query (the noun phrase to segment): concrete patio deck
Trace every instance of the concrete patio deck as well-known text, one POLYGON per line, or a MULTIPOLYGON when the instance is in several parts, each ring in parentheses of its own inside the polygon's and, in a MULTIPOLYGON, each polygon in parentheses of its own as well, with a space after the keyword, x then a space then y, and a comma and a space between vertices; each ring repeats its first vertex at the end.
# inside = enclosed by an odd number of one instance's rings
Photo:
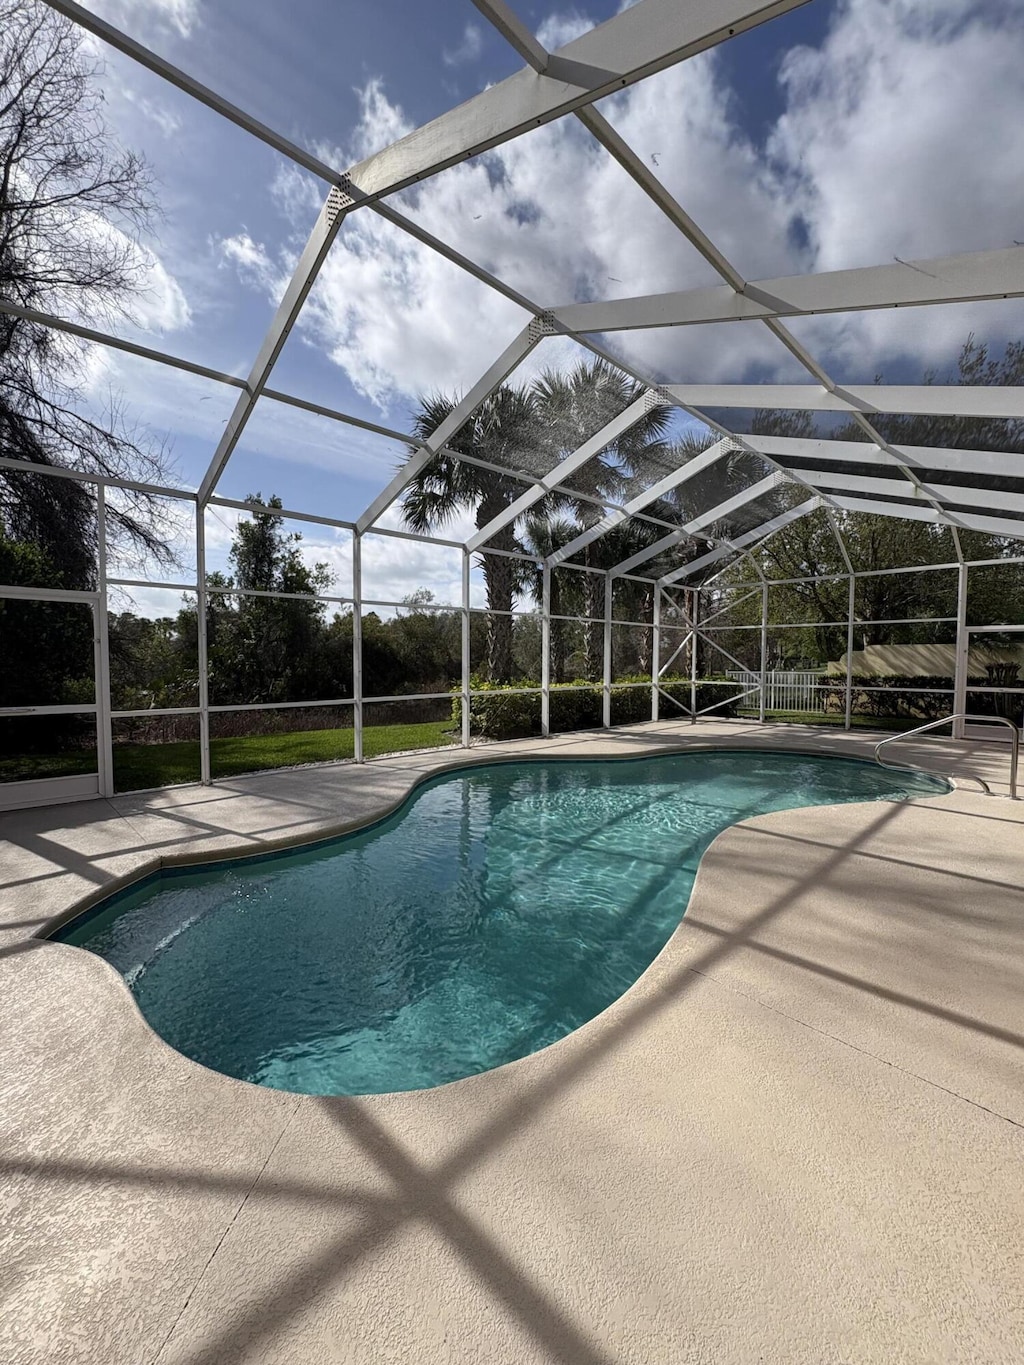
MULTIPOLYGON (((0 1357, 6 1365, 199 1365, 416 1362, 726 1363, 1020 1362, 1024 1356, 1024 806, 963 788, 938 798, 776 812, 727 829, 705 855, 686 917, 650 970, 604 1014, 543 1053, 429 1092, 325 1100, 264 1090, 214 1074, 175 1053, 148 1029, 117 972, 87 952, 31 937, 45 922, 154 864, 311 838, 382 812, 438 767, 525 755, 629 755, 697 745, 770 746, 869 756, 875 735, 708 721, 694 727, 675 723, 302 770, 0 816, 0 1357)), ((903 745, 905 758, 946 774, 979 773, 1005 793, 1006 748, 933 740, 903 745)))

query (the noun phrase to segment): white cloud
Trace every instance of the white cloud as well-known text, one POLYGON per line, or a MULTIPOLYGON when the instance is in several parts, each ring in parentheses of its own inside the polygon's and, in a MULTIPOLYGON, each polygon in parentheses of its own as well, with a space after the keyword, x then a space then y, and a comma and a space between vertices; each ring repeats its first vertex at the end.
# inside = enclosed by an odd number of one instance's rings
POLYGON ((537 30, 537 39, 547 51, 554 51, 566 45, 594 27, 595 22, 574 8, 567 11, 557 11, 548 17, 537 30))
MULTIPOLYGON (((71 244, 72 254, 79 249, 83 258, 115 268, 119 276, 131 286, 128 303, 108 302, 100 289, 84 289, 76 284, 58 283, 47 289, 44 298, 45 309, 65 318, 122 331, 126 320, 147 330, 162 333, 188 328, 192 316, 184 291, 151 246, 141 241, 100 213, 79 204, 73 194, 67 203, 56 202, 52 208, 39 216, 47 238, 71 244)), ((38 167, 28 171, 17 165, 13 167, 14 183, 27 197, 42 193, 38 167)), ((59 257, 52 262, 52 274, 58 282, 67 280, 69 265, 59 257)), ((42 257, 38 263, 41 282, 46 278, 42 257)))
MULTIPOLYGON (((1024 163, 1024 70, 1019 61, 1021 25, 1008 9, 974 10, 963 0, 860 0, 839 8, 820 49, 794 49, 781 66, 786 111, 760 142, 748 135, 714 53, 685 62, 601 103, 615 127, 748 279, 1007 244, 1024 236, 1019 169, 1024 163)), ((636 295, 717 283, 717 275, 576 121, 567 118, 429 179, 393 201, 422 226, 547 307, 578 298, 636 295)), ((299 333, 341 367, 356 388, 383 409, 432 389, 466 389, 525 321, 519 310, 367 210, 347 219, 299 323, 299 333)), ((625 341, 631 359, 655 378, 712 382, 805 377, 795 360, 764 328, 746 326, 643 331, 625 341)), ((916 319, 867 314, 809 328, 823 360, 880 368, 907 353, 922 365, 947 362, 965 334, 964 314, 933 308, 923 329, 916 319)), ((411 124, 377 80, 363 90, 361 116, 347 149, 329 149, 331 160, 349 164, 408 133, 411 124)), ((224 243, 225 254, 256 287, 278 292, 301 243, 273 257, 242 233, 224 243)), ((538 37, 554 49, 592 26, 579 12, 561 12, 544 23, 538 37)), ((274 188, 280 203, 308 212, 309 178, 288 171, 274 188)))
POLYGON ((157 255, 148 247, 136 243, 134 247, 143 284, 132 302, 132 313, 144 329, 161 334, 187 329, 191 322, 191 309, 182 288, 157 255))
POLYGON ((461 41, 454 49, 443 49, 442 57, 445 64, 449 66, 463 65, 477 61, 481 55, 483 44, 483 34, 479 25, 469 21, 465 27, 461 41))
POLYGON ((861 0, 846 6, 820 49, 797 48, 786 57, 781 73, 789 104, 773 138, 772 150, 785 165, 796 207, 810 223, 818 270, 829 270, 888 261, 895 256, 931 256, 1008 244, 1021 234, 1020 172, 1024 162, 1024 27, 1019 18, 999 23, 991 11, 952 0, 861 0))
POLYGON ((136 112, 154 123, 165 138, 176 137, 182 130, 182 118, 170 108, 164 101, 146 96, 126 84, 121 84, 119 91, 120 95, 136 112))
POLYGON ((92 0, 91 9, 105 19, 135 36, 151 36, 168 30, 183 39, 189 38, 200 22, 200 0, 92 0))
MULTIPOLYGON (((428 588, 440 604, 459 605, 462 599, 461 572, 461 550, 400 538, 371 535, 364 537, 362 547, 363 592, 367 598, 393 602, 400 601, 419 587, 428 588)), ((436 533, 446 539, 463 540, 474 532, 473 518, 463 512, 436 533)), ((392 529, 403 529, 400 507, 394 505, 381 517, 378 525, 392 529)), ((480 605, 478 590, 470 595, 473 605, 480 605)))
POLYGON ((457 276, 455 268, 382 220, 362 213, 343 232, 309 301, 301 325, 346 373, 355 388, 387 412, 395 400, 438 389, 467 389, 528 320, 516 306, 457 276))
POLYGON ((400 107, 389 100, 380 79, 374 77, 360 92, 360 116, 353 130, 347 152, 335 152, 336 164, 349 165, 362 160, 389 146, 412 131, 413 125, 405 116, 400 107))
MULTIPOLYGON (((783 176, 792 209, 806 222, 816 271, 1004 247, 1024 237, 1021 168, 1024 164, 1024 27, 1019 10, 973 6, 965 0, 860 0, 844 6, 820 49, 798 48, 788 55, 780 71, 788 102, 768 147, 783 176)), ((912 354, 921 364, 947 364, 972 325, 998 338, 1015 319, 1010 311, 982 304, 974 310, 933 308, 922 314, 865 313, 842 320, 804 324, 804 332, 820 345, 831 339, 843 364, 879 368, 900 354, 912 354)))
POLYGON ((234 266, 243 281, 266 292, 276 303, 286 287, 288 276, 272 258, 263 244, 255 241, 244 227, 238 234, 221 240, 215 244, 223 259, 223 264, 234 266))

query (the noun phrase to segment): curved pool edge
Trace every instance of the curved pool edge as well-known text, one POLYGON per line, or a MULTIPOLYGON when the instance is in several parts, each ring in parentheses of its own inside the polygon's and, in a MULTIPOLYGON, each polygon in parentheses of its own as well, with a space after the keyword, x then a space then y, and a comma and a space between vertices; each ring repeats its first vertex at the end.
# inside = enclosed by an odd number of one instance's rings
POLYGON ((951 780, 915 767, 911 773, 945 783, 946 790, 897 797, 783 808, 751 815, 721 829, 702 852, 693 883, 668 938, 639 975, 605 1007, 561 1037, 533 1051, 477 1072, 432 1085, 393 1091, 317 1094, 262 1085, 221 1071, 180 1051, 151 1024, 120 971, 86 947, 52 938, 53 932, 151 879, 158 882, 163 869, 194 869, 258 863, 295 851, 329 845, 348 834, 372 828, 402 809, 431 781, 480 768, 515 765, 643 762, 670 756, 744 752, 831 759, 872 766, 864 756, 801 746, 760 745, 748 743, 659 744, 631 754, 593 755, 508 754, 441 764, 417 775, 401 795, 359 819, 343 822, 340 828, 321 828, 313 838, 280 840, 254 854, 250 845, 240 845, 235 857, 222 850, 214 858, 183 855, 162 855, 97 894, 90 894, 62 915, 54 916, 25 943, 73 950, 103 964, 102 974, 118 999, 128 998, 132 1027, 141 1022, 146 1037, 157 1040, 159 1053, 176 1059, 175 1063, 217 1077, 218 1081, 305 1101, 364 1100, 431 1093, 473 1083, 516 1067, 516 1075, 538 1057, 547 1057, 555 1065, 573 1042, 584 1048, 649 991, 659 991, 658 980, 674 964, 687 915, 696 896, 706 861, 728 835, 763 822, 790 817, 798 810, 813 810, 830 819, 841 810, 874 809, 880 804, 928 803, 952 795, 956 788, 951 780))
MULTIPOLYGON (((798 811, 810 811, 829 821, 842 813, 902 802, 878 797, 874 800, 784 808, 748 816, 720 830, 703 851, 688 898, 668 938, 639 976, 602 1010, 563 1036, 531 1052, 489 1068, 431 1086, 402 1090, 344 1094, 318 1094, 274 1088, 227 1074, 181 1052, 152 1026, 121 973, 110 963, 84 947, 55 940, 38 932, 26 942, 73 952, 96 963, 117 1000, 127 1005, 133 1024, 141 1025, 149 1044, 155 1041, 161 1054, 172 1057, 177 1065, 216 1079, 217 1083, 272 1097, 272 1103, 289 1100, 305 1105, 368 1103, 384 1105, 452 1092, 457 1088, 519 1080, 530 1084, 538 1068, 559 1067, 576 1052, 587 1058, 600 1034, 618 1028, 633 1010, 657 1012, 674 974, 691 969, 681 960, 688 913, 699 894, 704 894, 705 867, 738 832, 789 819, 798 811)), ((726 748, 741 752, 745 749, 839 759, 860 763, 871 761, 854 755, 812 749, 742 744, 722 745, 660 746, 657 751, 626 756, 532 757, 504 757, 484 762, 448 764, 418 776, 403 796, 370 818, 348 823, 344 830, 271 848, 255 855, 248 849, 238 858, 168 860, 169 865, 195 867, 208 863, 258 861, 292 849, 312 847, 382 822, 408 802, 427 781, 445 774, 478 767, 528 762, 634 761, 676 753, 712 752, 726 748)), ((141 876, 128 876, 118 888, 88 899, 90 905, 60 918, 62 926, 106 899, 137 886, 149 876, 159 876, 160 865, 141 876)), ((957 790, 954 778, 939 778, 948 782, 948 791, 905 798, 909 805, 947 799, 957 790)), ((912 770, 927 777, 940 777, 923 769, 912 770)))
MULTIPOLYGON (((529 763, 614 763, 636 761, 665 755, 744 750, 836 759, 870 765, 872 758, 838 751, 824 745, 820 748, 771 744, 757 745, 746 736, 743 743, 660 744, 646 752, 617 755, 520 754, 494 755, 474 759, 463 756, 457 761, 443 762, 417 775, 397 798, 356 819, 324 824, 313 834, 265 840, 256 852, 248 842, 209 852, 158 854, 132 870, 77 898, 72 905, 43 922, 28 939, 54 943, 53 935, 113 898, 138 889, 150 879, 157 880, 165 870, 215 868, 225 865, 261 862, 282 854, 315 848, 354 833, 367 830, 391 817, 413 798, 421 787, 441 776, 482 767, 529 763)), ((911 798, 915 800, 943 799, 959 788, 955 777, 909 766, 901 771, 916 776, 930 777, 948 784, 947 791, 911 798)), ((299 768, 245 775, 252 777, 270 776, 277 771, 302 771, 299 768)), ((885 768, 895 775, 902 770, 885 768)), ((827 805, 815 809, 835 809, 827 805)), ((758 814, 747 820, 764 818, 758 814)))

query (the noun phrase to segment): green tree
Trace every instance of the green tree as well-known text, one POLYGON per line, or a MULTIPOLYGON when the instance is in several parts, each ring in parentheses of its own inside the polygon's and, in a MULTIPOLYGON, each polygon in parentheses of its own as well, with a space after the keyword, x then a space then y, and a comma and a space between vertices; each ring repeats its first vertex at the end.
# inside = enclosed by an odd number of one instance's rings
MULTIPOLYGON (((0 706, 11 707, 74 703, 92 703, 95 699, 93 638, 94 626, 92 611, 86 604, 8 599, 0 599, 0 706)), ((43 724, 37 719, 12 717, 0 723, 0 753, 49 751, 80 742, 93 730, 93 723, 76 716, 50 717, 43 724)), ((0 583, 24 587, 61 585, 61 573, 42 546, 11 539, 0 532, 0 583)))
POLYGON ((416 692, 445 691, 461 677, 462 637, 461 611, 434 607, 434 595, 429 589, 422 588, 404 597, 403 606, 388 625, 388 632, 403 675, 403 686, 396 690, 416 692))
MULTIPOLYGON (((551 572, 550 595, 550 664, 552 681, 558 683, 567 682, 567 667, 574 637, 578 633, 574 622, 557 618, 584 615, 586 596, 582 574, 570 569, 555 567, 551 572)), ((579 532, 579 524, 568 516, 545 517, 532 511, 524 520, 517 542, 522 552, 542 561, 568 544, 579 532)), ((543 567, 538 563, 531 564, 522 561, 522 586, 539 605, 543 599, 543 567)))
MULTIPOLYGON (((807 578, 811 580, 772 588, 771 613, 773 620, 844 622, 848 611, 846 565, 827 516, 822 511, 790 523, 756 550, 759 565, 769 578, 807 578)), ((950 530, 936 524, 903 518, 893 515, 835 511, 831 514, 856 570, 864 571, 953 562, 956 557, 950 530)), ((913 617, 950 616, 956 608, 951 590, 952 574, 882 574, 858 579, 855 612, 858 645, 877 642, 879 632, 869 623, 913 617)), ((1024 421, 926 415, 879 414, 871 420, 884 439, 898 445, 971 450, 995 450, 1024 454, 1024 421)), ((1024 623, 1024 570, 1009 564, 994 571, 971 571, 971 611, 978 619, 1024 623)), ((961 349, 955 370, 943 382, 977 385, 1024 385, 1024 342, 1010 342, 1000 356, 991 356, 987 347, 969 336, 961 349)), ((864 441, 864 432, 853 422, 831 431, 820 429, 809 412, 755 412, 752 429, 765 434, 864 441)), ((960 540, 966 559, 1000 559, 1020 554, 1021 542, 961 529, 960 540)), ((845 626, 820 626, 804 632, 819 660, 836 659, 846 651, 845 626)), ((1013 479, 970 473, 966 476, 991 488, 993 508, 998 510, 1000 490, 1019 487, 1013 479)), ((760 581, 748 559, 730 568, 723 583, 760 581)), ((922 467, 931 485, 955 484, 964 474, 922 467)), ((932 638, 931 626, 901 627, 900 638, 912 643, 932 638)), ((777 632, 773 650, 778 659, 786 658, 786 637, 777 632)), ((738 624, 742 615, 760 611, 759 601, 728 616, 738 624)), ((936 373, 928 372, 922 382, 936 383, 936 373)), ((794 471, 799 474, 799 459, 792 460, 794 471)))
MULTIPOLYGON (((671 406, 654 402, 634 423, 571 476, 565 491, 551 495, 547 503, 553 516, 565 508, 583 528, 605 515, 595 500, 606 499, 619 502, 644 489, 668 472, 666 464, 669 448, 663 440, 671 422, 671 406)), ((645 393, 645 387, 601 359, 579 362, 569 373, 544 372, 533 385, 538 414, 549 435, 556 463, 566 458, 645 393)), ((583 579, 584 613, 589 619, 584 628, 586 677, 595 680, 601 676, 603 665, 604 578, 600 573, 586 572, 579 576, 583 579)), ((604 535, 584 547, 579 559, 587 570, 612 568, 620 559, 609 559, 611 546, 604 535)))
MULTIPOLYGON (((442 529, 461 511, 473 511, 476 528, 481 529, 506 511, 523 490, 523 484, 494 470, 465 462, 454 455, 469 456, 503 468, 518 469, 547 447, 547 437, 540 425, 532 393, 525 387, 502 385, 484 400, 447 444, 453 455, 438 452, 410 484, 404 495, 402 509, 405 525, 422 532, 442 529)), ((516 565, 502 553, 482 556, 489 615, 488 674, 493 681, 510 681, 513 670, 511 613, 515 601, 516 565)), ((412 422, 414 437, 425 442, 457 407, 457 398, 436 393, 422 399, 412 422)), ((515 547, 515 528, 511 523, 490 539, 489 549, 511 552, 515 547)))
MULTIPOLYGON (((645 388, 602 360, 581 363, 567 373, 545 372, 528 388, 503 385, 487 398, 448 444, 455 455, 467 455, 488 464, 543 477, 640 396, 645 388)), ((473 511, 478 530, 508 509, 523 490, 522 482, 441 453, 428 464, 406 491, 402 509, 407 524, 418 531, 443 527, 461 510, 473 511)), ((533 509, 533 520, 569 515, 579 520, 601 514, 593 499, 613 496, 649 465, 668 426, 670 409, 656 403, 633 425, 572 476, 572 486, 549 495, 533 509)), ((509 681, 514 672, 511 616, 518 585, 522 587, 522 569, 503 555, 483 555, 482 559, 490 617, 488 675, 494 681, 509 681)), ((423 400, 412 424, 415 436, 427 440, 455 407, 457 399, 435 394, 423 400)), ((603 608, 603 585, 598 575, 585 575, 586 613, 598 616, 603 608)), ((503 551, 516 549, 516 525, 511 522, 492 537, 487 548, 503 551)), ((600 632, 588 629, 588 667, 600 670, 600 632)), ((587 562, 596 552, 586 551, 587 562)))
POLYGON ((280 497, 272 496, 266 503, 258 493, 245 499, 267 509, 240 520, 234 533, 229 559, 234 573, 226 577, 210 575, 208 631, 211 700, 228 703, 318 700, 341 685, 341 680, 330 677, 325 667, 326 605, 314 597, 327 591, 334 579, 326 564, 307 565, 300 552, 301 534, 284 532, 280 497))

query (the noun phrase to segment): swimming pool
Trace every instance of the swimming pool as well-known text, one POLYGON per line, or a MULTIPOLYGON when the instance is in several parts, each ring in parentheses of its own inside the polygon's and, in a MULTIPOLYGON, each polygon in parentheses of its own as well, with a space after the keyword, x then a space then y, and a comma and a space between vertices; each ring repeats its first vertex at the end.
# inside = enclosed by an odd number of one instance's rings
POLYGON ((950 789, 943 780, 848 759, 731 749, 613 760, 549 760, 487 764, 440 775, 418 787, 395 812, 371 826, 312 847, 190 869, 169 869, 105 901, 51 936, 97 953, 122 973, 147 1021, 172 1047, 210 1068, 263 1086, 313 1094, 356 1094, 425 1088, 492 1068, 549 1045, 597 1015, 633 984, 665 944, 686 910, 700 855, 719 831, 746 817, 782 808, 938 794, 950 789))

